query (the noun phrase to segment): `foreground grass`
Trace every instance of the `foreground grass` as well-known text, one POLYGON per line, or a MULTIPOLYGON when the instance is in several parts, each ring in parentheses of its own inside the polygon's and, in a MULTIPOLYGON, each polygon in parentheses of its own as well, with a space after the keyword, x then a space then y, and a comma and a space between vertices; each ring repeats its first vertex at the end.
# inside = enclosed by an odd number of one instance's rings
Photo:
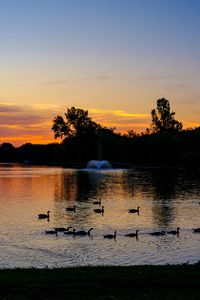
POLYGON ((80 299, 124 299, 193 299, 200 299, 200 263, 193 265, 187 265, 187 264, 175 266, 142 266, 120 267, 84 267, 72 268, 50 269, 28 269, 0 270, 0 299, 4 300, 11 299, 73 299, 73 300, 80 299))

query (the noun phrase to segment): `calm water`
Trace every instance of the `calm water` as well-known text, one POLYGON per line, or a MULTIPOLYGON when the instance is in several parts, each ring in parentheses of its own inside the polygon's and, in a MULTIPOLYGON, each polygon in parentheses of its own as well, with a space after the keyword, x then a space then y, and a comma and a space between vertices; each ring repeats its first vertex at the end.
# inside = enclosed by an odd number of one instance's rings
POLYGON ((0 268, 27 267, 34 267, 38 268, 83 265, 122 265, 179 263, 188 262, 192 263, 200 260, 200 234, 194 234, 191 228, 200 227, 200 173, 194 173, 181 170, 154 169, 110 170, 78 170, 42 167, 31 167, 16 165, 0 164, 0 209, 1 213, 0 224, 1 231, 0 240, 0 268), (87 230, 93 226, 91 237, 65 236, 61 233, 56 236, 45 235, 45 230, 61 227, 71 226, 77 229, 87 230), (179 237, 167 235, 159 237, 148 235, 155 230, 175 229, 178 225, 181 229, 179 237), (98 207, 93 204, 94 199, 102 198, 102 203, 105 207, 104 215, 94 213, 94 208, 98 207), (47 209, 51 211, 50 221, 37 219, 37 214, 46 213, 47 209), (114 233, 117 229, 117 236, 116 241, 103 239, 103 234, 114 233), (139 228, 139 238, 128 238, 123 235, 134 231, 139 228), (140 214, 130 214, 127 210, 141 206, 140 214), (77 212, 66 212, 65 208, 77 204, 77 212))

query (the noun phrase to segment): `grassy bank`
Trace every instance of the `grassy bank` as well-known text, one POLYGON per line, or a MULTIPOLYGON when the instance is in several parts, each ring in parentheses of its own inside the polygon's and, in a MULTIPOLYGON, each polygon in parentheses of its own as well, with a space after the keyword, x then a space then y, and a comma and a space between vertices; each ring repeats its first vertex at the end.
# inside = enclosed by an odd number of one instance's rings
POLYGON ((74 299, 72 300, 80 299, 145 299, 200 299, 200 263, 193 265, 163 266, 144 266, 122 267, 87 267, 55 269, 26 269, 0 270, 0 299, 74 299))

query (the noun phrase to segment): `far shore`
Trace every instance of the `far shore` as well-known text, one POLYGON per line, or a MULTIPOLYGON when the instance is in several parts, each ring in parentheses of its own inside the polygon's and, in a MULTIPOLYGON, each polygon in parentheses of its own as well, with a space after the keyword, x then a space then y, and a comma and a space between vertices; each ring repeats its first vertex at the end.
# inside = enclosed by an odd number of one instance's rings
POLYGON ((121 299, 125 300, 132 299, 200 299, 200 262, 193 265, 186 264, 178 265, 164 265, 126 266, 128 267, 114 266, 79 267, 48 269, 0 269, 0 299, 19 299, 23 300, 32 299, 70 299, 75 300, 79 299, 83 300, 121 299))
MULTIPOLYGON (((187 167, 182 165, 156 164, 141 164, 133 163, 115 162, 111 162, 112 168, 113 169, 175 169, 192 170, 196 170, 200 169, 197 165, 197 167, 191 166, 192 167, 187 167)), ((39 167, 58 167, 68 169, 87 169, 87 163, 85 162, 69 162, 64 164, 60 164, 55 162, 53 162, 50 164, 48 164, 40 162, 14 162, 10 161, 12 162, 0 162, 0 165, 19 165, 23 166, 32 167, 36 166, 39 167)), ((110 168, 92 168, 95 170, 105 170, 110 168)))

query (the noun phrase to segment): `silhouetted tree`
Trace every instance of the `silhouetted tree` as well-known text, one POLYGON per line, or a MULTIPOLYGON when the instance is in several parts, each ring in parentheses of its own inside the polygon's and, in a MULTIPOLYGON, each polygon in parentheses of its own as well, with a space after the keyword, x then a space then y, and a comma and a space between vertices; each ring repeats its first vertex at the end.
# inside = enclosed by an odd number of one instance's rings
POLYGON ((129 130, 126 134, 123 135, 126 136, 128 138, 133 139, 131 138, 135 138, 139 135, 133 130, 129 130))
POLYGON ((63 119, 63 117, 59 115, 54 118, 52 128, 53 129, 55 138, 64 138, 76 136, 80 136, 84 134, 91 134, 96 133, 97 130, 101 128, 101 126, 93 121, 92 120, 90 116, 89 118, 88 111, 79 108, 71 107, 72 108, 67 108, 67 113, 66 111, 65 116, 66 120, 63 119))
POLYGON ((153 132, 156 133, 161 132, 166 130, 181 131, 182 127, 182 123, 177 121, 174 117, 175 113, 170 111, 170 107, 169 100, 163 98, 157 100, 157 109, 154 109, 151 111, 152 121, 151 127, 153 132))
POLYGON ((2 143, 0 146, 0 162, 11 162, 16 160, 16 149, 12 144, 8 143, 2 143))

